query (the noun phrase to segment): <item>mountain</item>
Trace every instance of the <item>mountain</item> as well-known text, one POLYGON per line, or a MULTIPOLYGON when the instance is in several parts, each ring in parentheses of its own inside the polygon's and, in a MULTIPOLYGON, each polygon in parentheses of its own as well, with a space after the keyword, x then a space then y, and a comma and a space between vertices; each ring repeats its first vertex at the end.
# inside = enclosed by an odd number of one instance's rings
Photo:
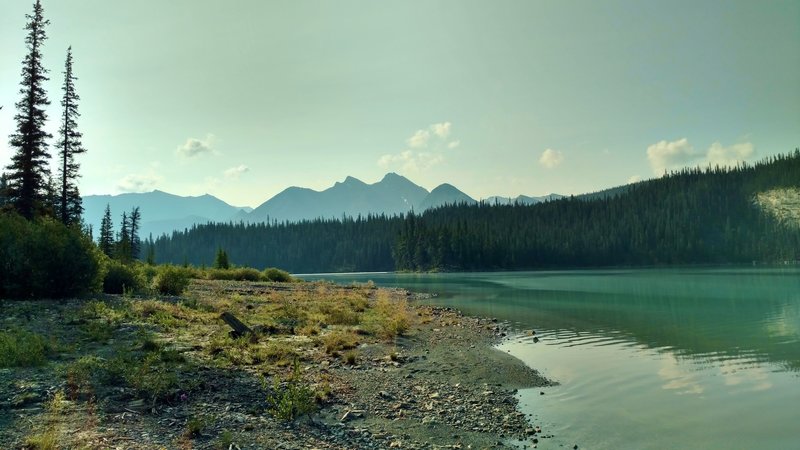
POLYGON ((466 194, 449 184, 445 183, 435 188, 418 206, 417 211, 421 212, 430 209, 446 205, 467 204, 473 204, 477 202, 466 194))
POLYGON ((356 217, 360 215, 377 214, 396 215, 409 212, 427 197, 429 191, 394 173, 389 173, 380 182, 368 184, 349 176, 342 182, 338 182, 332 187, 322 191, 316 191, 308 188, 292 187, 286 189, 253 210, 244 220, 254 223, 273 220, 294 222, 319 218, 340 218, 344 216, 356 217))
POLYGON ((543 196, 535 197, 520 195, 514 198, 508 197, 492 196, 482 201, 485 205, 511 205, 515 204, 526 205, 530 205, 547 201, 557 200, 564 197, 563 195, 553 193, 543 196))
POLYGON ((129 213, 135 207, 139 207, 142 218, 140 237, 145 238, 151 233, 155 236, 190 227, 194 224, 231 220, 239 214, 245 212, 244 208, 232 206, 217 198, 208 194, 194 197, 185 197, 156 190, 148 193, 129 193, 117 195, 91 195, 83 197, 84 212, 83 217, 85 222, 92 225, 95 235, 99 230, 101 222, 107 203, 110 207, 115 230, 119 228, 122 212, 129 213))

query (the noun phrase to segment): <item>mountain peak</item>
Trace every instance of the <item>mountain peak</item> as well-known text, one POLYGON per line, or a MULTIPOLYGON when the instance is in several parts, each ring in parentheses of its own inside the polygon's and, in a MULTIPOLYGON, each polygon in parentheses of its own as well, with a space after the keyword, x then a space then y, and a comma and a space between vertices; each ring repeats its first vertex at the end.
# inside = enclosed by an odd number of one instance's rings
POLYGON ((336 185, 356 186, 357 185, 364 185, 366 184, 362 181, 356 178, 351 176, 347 176, 343 182, 337 182, 336 185))

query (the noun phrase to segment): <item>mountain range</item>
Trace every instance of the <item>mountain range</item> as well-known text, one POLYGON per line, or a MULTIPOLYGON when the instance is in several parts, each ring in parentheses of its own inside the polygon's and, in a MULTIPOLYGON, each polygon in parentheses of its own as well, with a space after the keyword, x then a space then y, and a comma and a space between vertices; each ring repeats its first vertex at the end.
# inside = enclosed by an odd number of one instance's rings
MULTIPOLYGON (((142 218, 140 237, 155 236, 209 222, 243 222, 254 223, 270 221, 291 222, 321 218, 325 219, 385 214, 389 216, 402 214, 414 211, 419 212, 445 205, 461 203, 474 204, 475 200, 452 185, 445 183, 430 191, 395 173, 389 173, 379 182, 368 184, 351 176, 327 189, 320 191, 299 187, 289 187, 255 208, 233 206, 211 195, 183 197, 156 190, 148 193, 129 193, 117 195, 91 195, 83 197, 84 221, 98 231, 106 205, 110 207, 114 223, 118 226, 123 212, 128 212, 139 206, 142 218)), ((563 197, 555 194, 541 197, 530 197, 522 195, 515 198, 491 197, 485 201, 491 204, 505 204, 518 203, 531 204, 563 197)))

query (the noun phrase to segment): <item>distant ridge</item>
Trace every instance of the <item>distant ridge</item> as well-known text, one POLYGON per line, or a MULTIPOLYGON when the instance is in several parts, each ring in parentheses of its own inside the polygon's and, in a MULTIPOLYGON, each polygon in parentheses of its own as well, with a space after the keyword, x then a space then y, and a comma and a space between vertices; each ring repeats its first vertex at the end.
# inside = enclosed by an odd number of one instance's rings
MULTIPOLYGON (((141 236, 168 234, 210 222, 243 222, 250 223, 273 222, 293 222, 318 219, 335 219, 374 215, 394 216, 411 212, 421 213, 428 209, 455 204, 476 204, 477 201, 451 184, 445 183, 430 191, 395 173, 387 173, 379 182, 369 184, 350 176, 328 188, 320 191, 296 186, 289 187, 255 208, 233 206, 209 194, 198 196, 180 196, 157 190, 146 193, 128 193, 116 195, 92 195, 84 197, 84 221, 98 231, 106 204, 110 205, 114 222, 118 227, 122 212, 128 212, 134 207, 140 207, 143 222, 141 236)), ((562 197, 556 193, 540 197, 531 197, 523 195, 513 198, 493 197, 483 200, 483 204, 533 204, 562 197)))

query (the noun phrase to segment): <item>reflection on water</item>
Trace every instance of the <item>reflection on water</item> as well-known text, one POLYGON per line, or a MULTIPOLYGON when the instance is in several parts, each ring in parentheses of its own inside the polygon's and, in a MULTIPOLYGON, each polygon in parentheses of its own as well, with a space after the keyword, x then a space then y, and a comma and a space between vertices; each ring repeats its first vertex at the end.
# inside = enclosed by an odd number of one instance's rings
POLYGON ((800 325, 800 272, 796 269, 677 269, 673 270, 578 271, 459 274, 387 274, 338 277, 338 281, 372 281, 437 294, 431 303, 455 307, 469 314, 491 316, 510 321, 520 329, 535 328, 539 342, 523 336, 499 346, 562 383, 540 396, 538 391, 521 393, 521 405, 557 437, 539 444, 540 449, 580 443, 582 448, 800 448, 800 431, 794 431, 800 418, 800 325))

